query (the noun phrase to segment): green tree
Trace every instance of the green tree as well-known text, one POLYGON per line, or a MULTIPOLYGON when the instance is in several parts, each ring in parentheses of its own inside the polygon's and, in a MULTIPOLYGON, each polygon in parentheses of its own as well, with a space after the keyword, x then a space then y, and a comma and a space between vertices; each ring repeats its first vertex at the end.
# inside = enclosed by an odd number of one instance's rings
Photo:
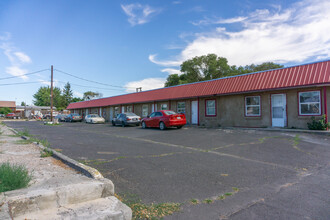
POLYGON ((63 90, 62 96, 63 98, 63 107, 67 108, 66 107, 70 104, 68 103, 71 103, 73 98, 73 93, 71 89, 71 86, 69 82, 67 82, 64 87, 63 90))
POLYGON ((232 66, 228 65, 227 59, 223 57, 219 57, 215 54, 209 54, 202 56, 197 56, 191 59, 184 61, 181 65, 181 69, 179 70, 183 73, 181 75, 175 74, 168 76, 167 80, 165 83, 165 87, 183 84, 214 79, 230 76, 254 72, 262 71, 270 69, 275 69, 284 67, 285 66, 271 62, 267 62, 257 65, 251 64, 244 67, 240 66, 238 67, 234 65, 232 66))
MULTIPOLYGON (((34 99, 33 102, 36 106, 50 106, 51 100, 51 90, 49 86, 43 86, 45 87, 40 87, 36 93, 33 96, 34 99)), ((53 104, 56 108, 61 109, 65 108, 67 107, 63 105, 63 98, 61 93, 61 89, 57 87, 53 88, 53 104)))
POLYGON ((7 115, 7 114, 12 112, 13 111, 9 108, 7 107, 4 107, 0 108, 0 114, 2 114, 7 115))
POLYGON ((84 99, 78 97, 74 97, 74 99, 73 97, 71 102, 77 102, 84 101, 84 99))
POLYGON ((102 96, 102 94, 98 92, 87 91, 87 93, 86 91, 83 95, 83 99, 85 100, 89 100, 97 98, 101 98, 102 96))
POLYGON ((23 100, 21 103, 21 106, 26 106, 26 104, 23 100))

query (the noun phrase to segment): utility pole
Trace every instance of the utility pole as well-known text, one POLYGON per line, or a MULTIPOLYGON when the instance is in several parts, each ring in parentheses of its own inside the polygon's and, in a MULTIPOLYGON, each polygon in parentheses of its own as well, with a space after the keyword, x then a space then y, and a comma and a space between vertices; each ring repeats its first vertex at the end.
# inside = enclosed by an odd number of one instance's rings
POLYGON ((53 120, 53 65, 51 65, 51 123, 53 120))

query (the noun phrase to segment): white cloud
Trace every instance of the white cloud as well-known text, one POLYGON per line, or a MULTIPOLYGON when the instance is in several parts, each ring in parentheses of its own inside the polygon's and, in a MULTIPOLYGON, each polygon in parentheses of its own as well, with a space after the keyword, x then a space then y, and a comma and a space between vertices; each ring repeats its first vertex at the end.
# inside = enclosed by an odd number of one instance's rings
POLYGON ((139 25, 149 22, 152 16, 153 16, 160 12, 160 10, 158 9, 153 8, 148 5, 142 5, 138 3, 135 4, 121 5, 122 8, 125 13, 128 17, 128 21, 132 26, 139 25))
POLYGON ((23 63, 31 63, 31 61, 30 57, 25 54, 26 53, 20 52, 16 52, 14 53, 17 58, 23 63))
POLYGON ((78 91, 73 91, 73 95, 76 97, 83 98, 83 93, 77 92, 78 91))
MULTIPOLYGON (((150 61, 163 66, 178 66, 184 60, 190 59, 195 56, 205 55, 209 53, 214 53, 219 56, 226 57, 231 65, 245 65, 253 63, 260 63, 270 61, 281 63, 294 62, 302 62, 308 59, 317 57, 322 59, 330 57, 330 1, 326 0, 307 0, 294 4, 290 8, 283 10, 279 7, 273 7, 273 9, 263 9, 257 10, 244 17, 235 17, 221 20, 228 25, 233 22, 238 22, 241 26, 241 30, 237 31, 229 31, 218 24, 213 30, 206 33, 198 33, 194 39, 188 43, 186 47, 172 60, 156 60, 154 55, 149 56, 150 61)), ((219 23, 219 19, 215 21, 219 23)))
POLYGON ((157 55, 158 54, 152 54, 150 55, 149 56, 149 60, 154 63, 162 66, 177 66, 181 64, 183 62, 179 60, 165 61, 159 61, 155 59, 157 55))
POLYGON ((29 56, 22 52, 17 50, 9 41, 11 36, 10 33, 6 33, 4 36, 0 36, 0 48, 8 59, 10 66, 6 67, 6 72, 11 75, 15 76, 19 76, 21 77, 20 78, 25 80, 29 78, 26 76, 20 76, 28 72, 24 68, 23 70, 21 66, 24 64, 31 63, 31 59, 29 56))
MULTIPOLYGON (((9 75, 17 76, 22 75, 28 72, 26 71, 28 70, 21 69, 20 67, 16 66, 8 66, 10 67, 6 67, 6 73, 11 74, 9 75)), ((25 80, 29 78, 26 76, 21 76, 20 78, 24 79, 25 80)))
POLYGON ((181 72, 179 69, 168 68, 164 68, 166 69, 162 69, 161 72, 166 72, 170 74, 170 75, 173 74, 179 74, 180 76, 181 72))
POLYGON ((166 78, 147 78, 139 81, 135 81, 129 82, 124 86, 127 87, 126 92, 136 92, 136 90, 134 88, 142 87, 142 91, 150 90, 152 89, 163 88, 166 81, 166 78))

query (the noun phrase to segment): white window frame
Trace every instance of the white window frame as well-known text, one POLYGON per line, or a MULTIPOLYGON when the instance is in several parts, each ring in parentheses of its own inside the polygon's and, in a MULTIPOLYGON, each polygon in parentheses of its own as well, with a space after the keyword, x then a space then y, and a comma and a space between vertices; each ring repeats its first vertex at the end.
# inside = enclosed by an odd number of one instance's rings
POLYGON ((299 115, 302 116, 320 116, 322 113, 322 107, 321 96, 321 92, 318 90, 314 90, 316 91, 311 91, 299 92, 298 95, 299 115), (310 93, 313 92, 311 93, 315 92, 318 93, 319 98, 319 102, 306 102, 302 103, 300 102, 300 98, 301 94, 306 93, 310 93), (319 104, 319 113, 302 113, 301 110, 301 105, 303 104, 319 104))
POLYGON ((161 110, 169 110, 167 109, 168 105, 169 104, 164 103, 162 104, 161 105, 161 110), (166 108, 162 107, 165 106, 166 106, 166 108))
POLYGON ((261 98, 260 96, 246 96, 245 99, 245 116, 248 117, 257 117, 261 116, 261 98), (257 97, 259 100, 259 105, 248 105, 247 103, 247 99, 250 98, 255 98, 257 97), (248 107, 259 107, 259 113, 257 114, 248 114, 248 107))
POLYGON ((142 105, 142 117, 144 117, 148 116, 148 105, 146 104, 144 105, 142 105))
POLYGON ((208 99, 210 100, 206 100, 205 107, 206 107, 205 110, 205 116, 209 116, 213 117, 217 116, 216 107, 216 99, 208 99), (209 112, 209 108, 211 107, 208 106, 208 102, 214 102, 214 107, 212 109, 214 108, 214 114, 210 114, 209 112))
POLYGON ((126 107, 126 112, 128 112, 132 113, 133 111, 133 106, 131 105, 126 107))
POLYGON ((185 115, 186 106, 186 102, 177 102, 177 112, 180 113, 184 113, 185 115), (179 105, 184 105, 184 107, 179 107, 179 105))

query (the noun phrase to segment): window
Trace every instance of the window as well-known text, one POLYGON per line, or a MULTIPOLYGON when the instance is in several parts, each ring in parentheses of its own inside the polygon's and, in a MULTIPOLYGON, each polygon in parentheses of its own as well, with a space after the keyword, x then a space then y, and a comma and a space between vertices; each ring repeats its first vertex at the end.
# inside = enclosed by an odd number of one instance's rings
POLYGON ((206 116, 216 116, 216 101, 214 100, 206 100, 206 116))
POLYGON ((246 97, 245 98, 245 116, 259 116, 261 115, 260 106, 260 96, 248 96, 246 97))
POLYGON ((156 113, 157 112, 153 112, 150 116, 150 118, 155 117, 156 113))
POLYGON ((156 112, 155 115, 155 117, 162 117, 164 115, 160 112, 156 112))
POLYGON ((178 102, 177 105, 177 112, 180 113, 185 113, 185 102, 178 102))
POLYGON ((142 117, 146 117, 148 114, 148 105, 143 105, 142 108, 142 117))
POLYGON ((306 92, 299 92, 299 115, 321 115, 321 102, 320 91, 310 91, 306 92))
POLYGON ((132 112, 132 106, 127 106, 127 112, 132 112))
POLYGON ((115 118, 119 113, 119 107, 115 107, 114 114, 115 112, 115 118))
POLYGON ((167 110, 167 104, 161 104, 161 110, 167 110))

